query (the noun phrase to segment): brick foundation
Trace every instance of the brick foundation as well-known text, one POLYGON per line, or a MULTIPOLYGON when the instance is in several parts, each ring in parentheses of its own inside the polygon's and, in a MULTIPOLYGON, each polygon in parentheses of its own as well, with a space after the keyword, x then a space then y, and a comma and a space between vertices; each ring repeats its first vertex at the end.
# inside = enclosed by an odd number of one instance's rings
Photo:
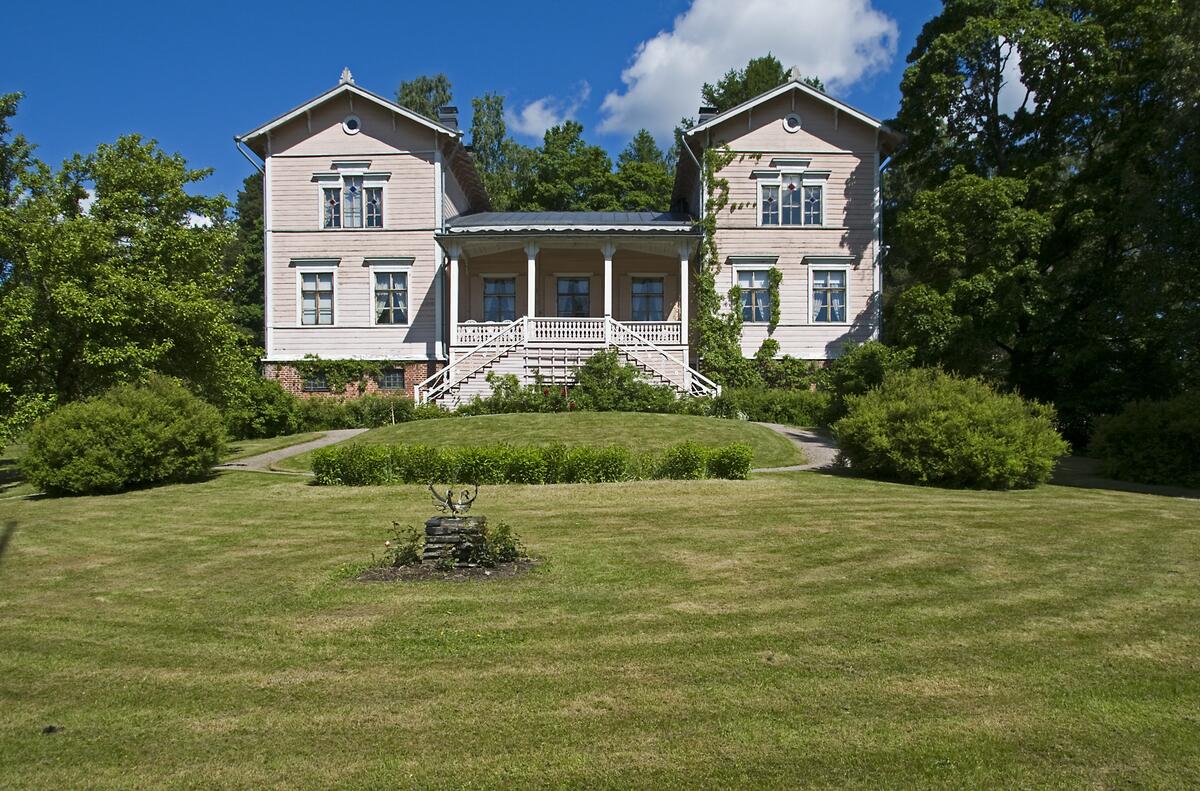
POLYGON ((284 389, 301 398, 316 397, 354 398, 368 394, 401 395, 413 399, 413 388, 444 366, 442 361, 411 361, 409 362, 397 362, 395 367, 404 369, 404 389, 381 389, 373 377, 368 377, 362 390, 353 383, 347 386, 345 392, 323 391, 305 391, 303 387, 303 379, 295 367, 286 363, 263 363, 263 376, 278 381, 284 389))

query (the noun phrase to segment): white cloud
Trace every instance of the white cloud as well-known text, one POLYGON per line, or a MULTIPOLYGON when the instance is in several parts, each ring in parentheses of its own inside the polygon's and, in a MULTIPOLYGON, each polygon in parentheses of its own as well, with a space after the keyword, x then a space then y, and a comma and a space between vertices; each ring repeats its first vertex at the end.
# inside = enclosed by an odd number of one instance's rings
POLYGON ((205 227, 210 227, 213 223, 211 218, 194 212, 188 212, 187 219, 188 226, 192 228, 205 227))
POLYGON ((673 28, 641 43, 621 76, 626 90, 607 94, 602 105, 601 132, 631 133, 644 126, 659 138, 667 137, 682 116, 693 116, 700 103, 700 88, 704 82, 716 82, 730 67, 743 68, 749 59, 772 52, 787 69, 797 65, 803 74, 819 77, 831 92, 842 90, 868 74, 885 68, 894 57, 898 33, 896 22, 871 6, 871 0, 698 0, 674 21, 673 28))
MULTIPOLYGON (((1002 73, 1002 83, 997 99, 998 110, 1003 114, 1011 116, 1027 103, 1027 90, 1022 81, 1021 70, 1021 56, 1018 47, 1014 44, 1010 45, 1002 35, 999 40, 1001 55, 1006 57, 1002 73)), ((1028 92, 1028 102, 1032 103, 1035 98, 1033 92, 1028 92)))
POLYGON ((527 104, 517 113, 506 111, 505 120, 510 130, 535 138, 542 138, 546 130, 574 117, 577 112, 590 96, 591 89, 587 81, 582 81, 574 98, 562 100, 552 96, 543 97, 527 104))
POLYGON ((95 189, 87 188, 87 195, 79 200, 79 207, 81 214, 88 215, 96 199, 95 189))

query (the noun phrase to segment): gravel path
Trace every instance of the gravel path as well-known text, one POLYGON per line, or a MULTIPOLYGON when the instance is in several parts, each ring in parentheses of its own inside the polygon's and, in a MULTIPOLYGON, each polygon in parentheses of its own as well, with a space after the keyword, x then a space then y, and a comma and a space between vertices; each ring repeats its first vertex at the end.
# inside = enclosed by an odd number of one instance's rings
POLYGON ((773 423, 761 422, 757 424, 771 429, 787 437, 801 448, 807 460, 806 464, 754 469, 752 472, 779 472, 805 470, 824 470, 833 468, 838 451, 837 447, 830 434, 814 429, 802 429, 773 423))
POLYGON ((283 459, 312 450, 347 440, 366 431, 366 429, 329 430, 323 436, 313 440, 219 465, 215 469, 221 470, 236 469, 299 475, 311 475, 311 473, 281 471, 272 469, 273 465, 283 459))

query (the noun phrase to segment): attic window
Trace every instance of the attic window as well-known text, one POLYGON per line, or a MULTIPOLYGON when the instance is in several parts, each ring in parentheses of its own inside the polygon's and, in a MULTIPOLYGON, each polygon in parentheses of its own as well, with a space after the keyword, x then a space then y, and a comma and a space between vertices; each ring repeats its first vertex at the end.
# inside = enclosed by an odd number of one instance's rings
POLYGON ((801 120, 798 114, 792 113, 784 117, 783 124, 785 131, 791 133, 795 133, 801 129, 801 120))
POLYGON ((361 120, 355 115, 349 115, 343 120, 342 125, 344 132, 351 135, 357 134, 361 129, 361 120))

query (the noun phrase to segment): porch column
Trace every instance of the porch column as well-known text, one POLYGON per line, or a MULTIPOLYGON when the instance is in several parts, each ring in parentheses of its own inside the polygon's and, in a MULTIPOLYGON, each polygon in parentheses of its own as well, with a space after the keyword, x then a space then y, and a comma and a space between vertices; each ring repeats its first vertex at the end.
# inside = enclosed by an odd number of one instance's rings
POLYGON ((689 245, 683 244, 679 248, 680 266, 680 341, 683 345, 687 345, 689 340, 688 329, 689 314, 688 305, 689 280, 690 276, 689 259, 689 245))
POLYGON ((459 262, 461 254, 461 248, 456 245, 447 246, 450 299, 449 304, 450 346, 458 345, 459 303, 459 262))
POLYGON ((607 319, 612 317, 613 309, 613 259, 616 249, 615 245, 610 241, 604 243, 601 248, 604 259, 604 315, 607 319))
POLYGON ((525 245, 525 250, 527 257, 527 316, 533 318, 536 313, 536 261, 539 250, 538 244, 534 242, 530 242, 525 245))

